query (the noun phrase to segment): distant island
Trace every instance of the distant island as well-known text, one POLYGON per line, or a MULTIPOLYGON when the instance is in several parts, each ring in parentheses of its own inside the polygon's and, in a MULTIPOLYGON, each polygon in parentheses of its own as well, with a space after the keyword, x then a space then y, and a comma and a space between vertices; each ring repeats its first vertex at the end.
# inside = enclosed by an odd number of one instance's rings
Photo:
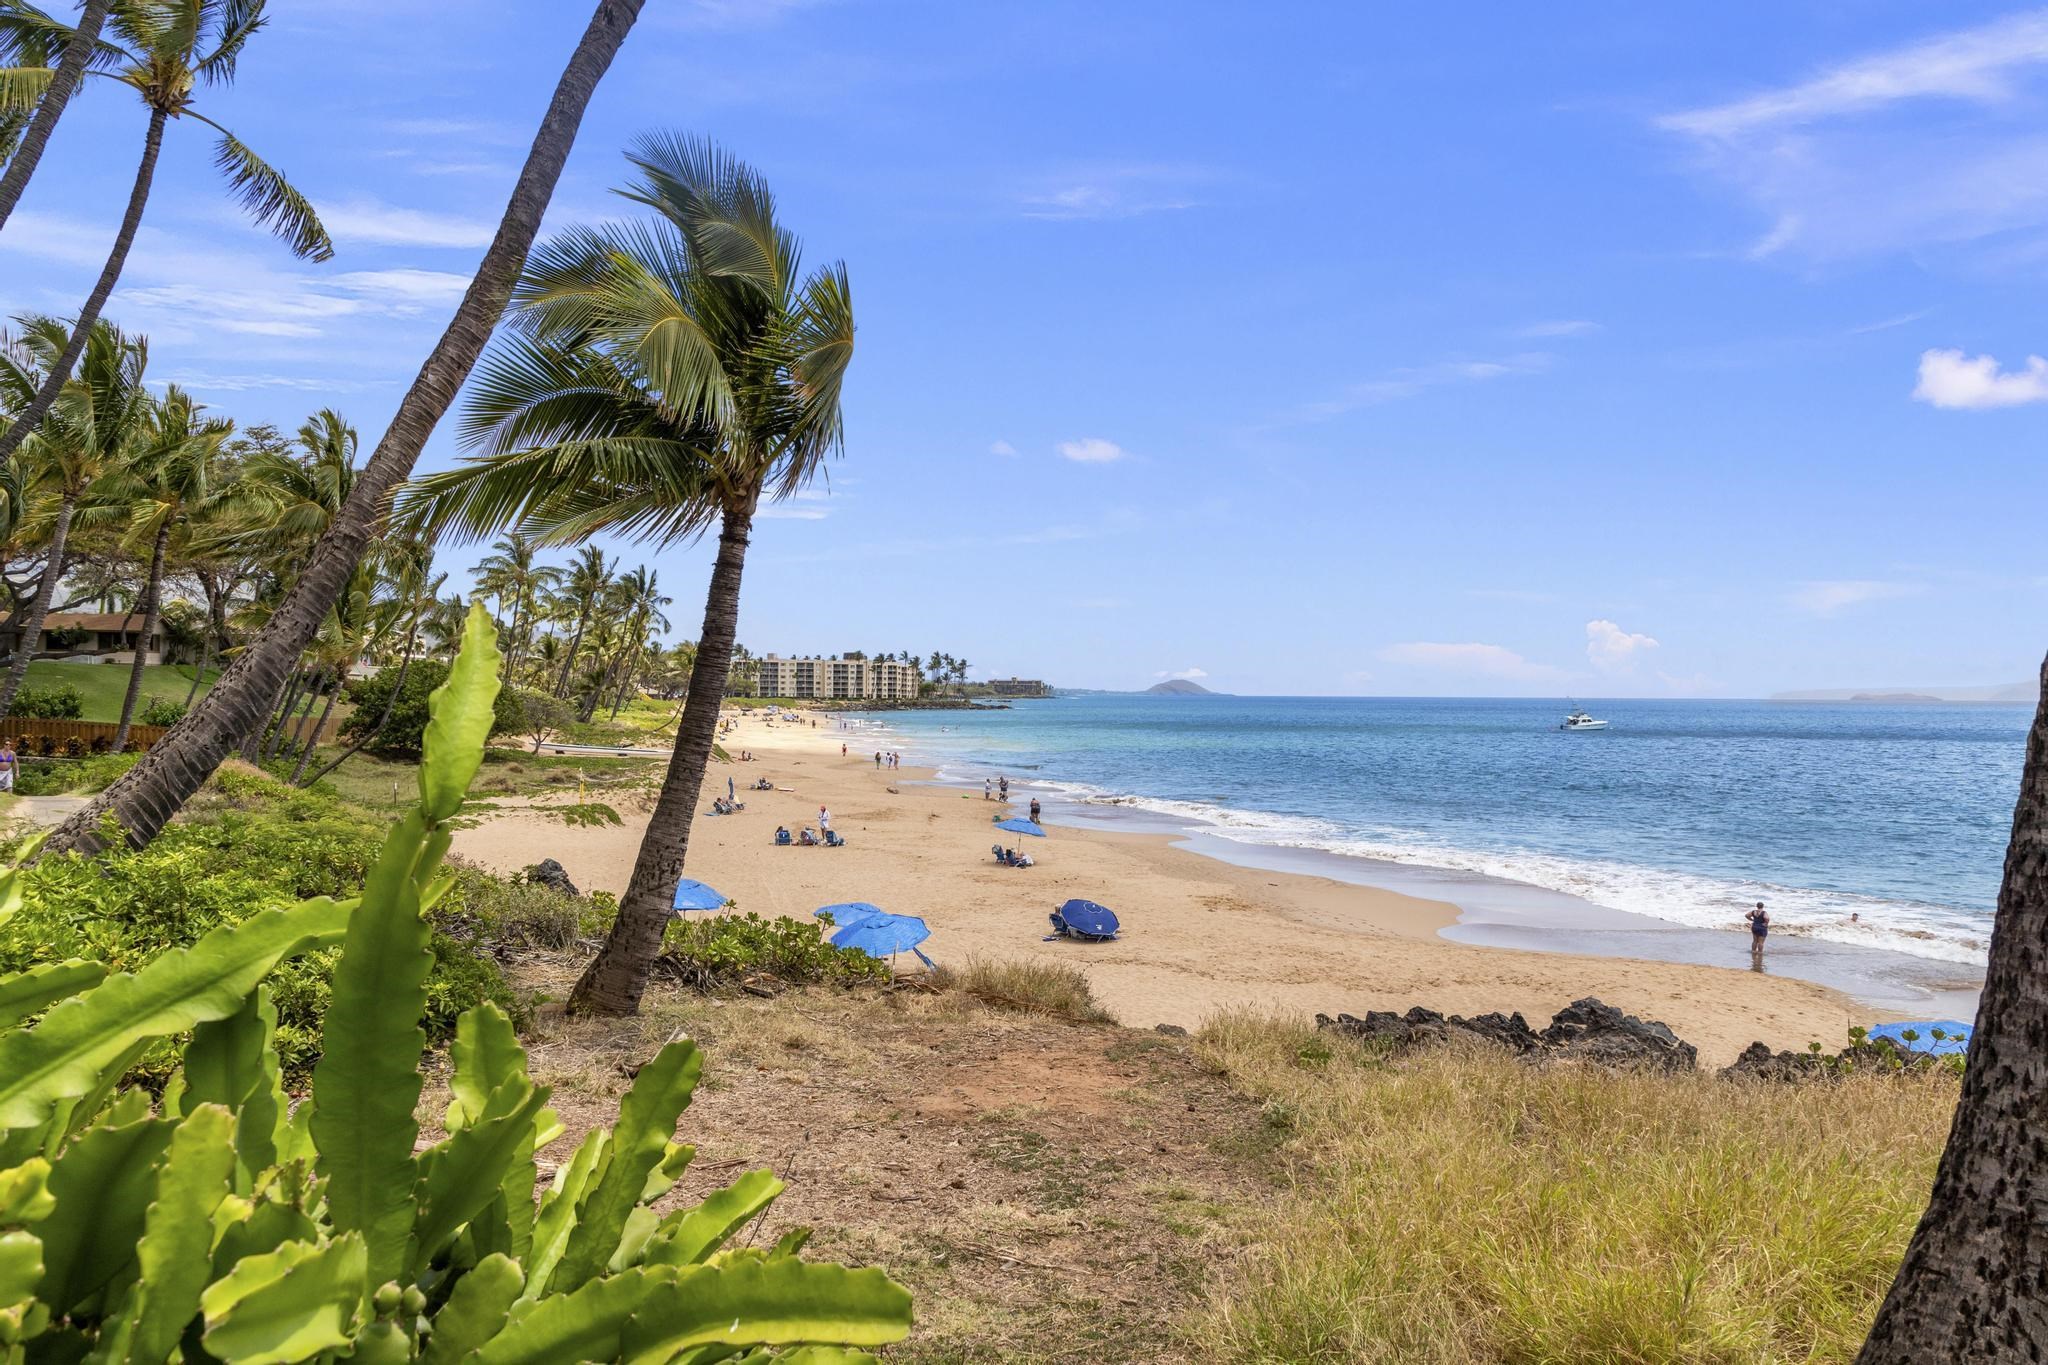
POLYGON ((1822 689, 1774 693, 1770 699, 1776 701, 1805 701, 1899 703, 2013 702, 2033 704, 2039 700, 2038 683, 2029 680, 2003 685, 1822 689))
POLYGON ((1153 685, 1145 690, 1147 694, 1176 695, 1217 695, 1210 690, 1192 681, 1184 679, 1170 679, 1153 685))
POLYGON ((1896 703, 1941 703, 1943 698, 1927 694, 1907 692, 1858 692, 1847 698, 1851 702, 1896 703))

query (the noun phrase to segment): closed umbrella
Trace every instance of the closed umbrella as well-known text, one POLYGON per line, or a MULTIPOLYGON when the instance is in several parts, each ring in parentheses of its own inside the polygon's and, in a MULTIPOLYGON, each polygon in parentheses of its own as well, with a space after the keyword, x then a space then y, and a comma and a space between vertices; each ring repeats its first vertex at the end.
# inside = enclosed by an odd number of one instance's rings
POLYGON ((681 911, 722 909, 728 902, 728 898, 708 885, 700 881, 684 879, 678 883, 674 904, 676 910, 681 911))

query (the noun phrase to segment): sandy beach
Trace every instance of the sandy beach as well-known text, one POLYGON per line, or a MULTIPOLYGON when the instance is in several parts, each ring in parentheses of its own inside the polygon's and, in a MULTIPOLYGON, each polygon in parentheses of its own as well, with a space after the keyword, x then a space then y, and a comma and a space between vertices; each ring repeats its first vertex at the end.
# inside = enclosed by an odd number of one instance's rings
MULTIPOLYGON (((1315 877, 1238 867, 1173 847, 1171 837, 1049 827, 1049 838, 1026 840, 1039 865, 1017 871, 992 859, 990 822, 1002 809, 979 794, 925 784, 923 770, 879 770, 859 735, 749 716, 723 742, 729 752, 752 751, 757 761, 711 766, 700 811, 733 780, 741 788, 766 776, 778 790, 740 792, 746 811, 732 817, 698 817, 693 828, 688 873, 715 886, 748 912, 805 917, 822 904, 859 899, 925 918, 934 932, 925 949, 941 962, 974 956, 1058 960, 1085 968, 1096 994, 1126 1025, 1195 1025, 1220 1008, 1352 1014, 1422 1004, 1449 1012, 1520 1011, 1538 1023, 1572 1000, 1589 995, 1669 1025, 1700 1049, 1703 1064, 1724 1064, 1753 1039, 1795 1049, 1812 1040, 1838 1046, 1847 1027, 1871 1013, 1837 992, 1810 983, 1737 969, 1475 946, 1437 936, 1457 915, 1449 904, 1315 877), (1075 895, 1099 900, 1119 912, 1125 933, 1117 943, 1042 942, 1050 909, 1075 895), (814 825, 821 804, 848 843, 840 849, 775 846, 774 828, 814 825)), ((583 890, 623 891, 644 825, 645 811, 621 805, 622 827, 572 827, 549 813, 507 805, 456 836, 455 855, 507 872, 553 856, 583 890)))

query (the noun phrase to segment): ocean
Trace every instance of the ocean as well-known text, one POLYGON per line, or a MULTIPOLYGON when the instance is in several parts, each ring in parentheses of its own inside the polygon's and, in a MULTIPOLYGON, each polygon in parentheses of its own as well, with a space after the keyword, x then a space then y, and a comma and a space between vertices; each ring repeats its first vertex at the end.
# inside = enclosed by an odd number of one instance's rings
POLYGON ((1765 900, 1778 933, 1950 963, 1983 964, 2030 712, 2027 706, 1623 700, 1584 702, 1612 728, 1596 733, 1561 733, 1562 703, 1524 700, 1188 697, 1098 695, 1020 702, 1006 710, 889 712, 873 717, 911 761, 938 769, 939 779, 979 787, 984 776, 1007 774, 1019 799, 1040 796, 1050 819, 1129 816, 1229 844, 1299 850, 1519 885, 1695 929, 1741 930, 1746 907, 1765 900))

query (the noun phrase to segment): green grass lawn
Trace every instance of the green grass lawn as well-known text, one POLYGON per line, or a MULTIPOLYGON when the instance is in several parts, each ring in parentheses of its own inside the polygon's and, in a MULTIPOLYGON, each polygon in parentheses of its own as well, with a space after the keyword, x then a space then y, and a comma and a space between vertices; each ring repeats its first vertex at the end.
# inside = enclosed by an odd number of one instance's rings
MULTIPOLYGON (((664 766, 661 759, 533 756, 503 748, 490 748, 471 790, 473 799, 488 800, 494 796, 558 795, 571 801, 580 786, 588 800, 618 802, 624 790, 658 781, 664 766)), ((418 763, 412 760, 382 757, 365 752, 355 755, 324 781, 342 798, 370 811, 394 810, 417 799, 418 763)), ((337 748, 322 748, 315 751, 313 766, 323 766, 341 751, 337 748)))
MULTIPOLYGON (((69 684, 84 698, 83 720, 117 723, 131 670, 127 665, 99 664, 69 664, 40 660, 29 663, 26 682, 39 689, 69 684)), ((146 666, 138 712, 154 696, 182 705, 192 684, 193 665, 146 666)), ((217 678, 219 670, 209 669, 201 693, 217 678)))

